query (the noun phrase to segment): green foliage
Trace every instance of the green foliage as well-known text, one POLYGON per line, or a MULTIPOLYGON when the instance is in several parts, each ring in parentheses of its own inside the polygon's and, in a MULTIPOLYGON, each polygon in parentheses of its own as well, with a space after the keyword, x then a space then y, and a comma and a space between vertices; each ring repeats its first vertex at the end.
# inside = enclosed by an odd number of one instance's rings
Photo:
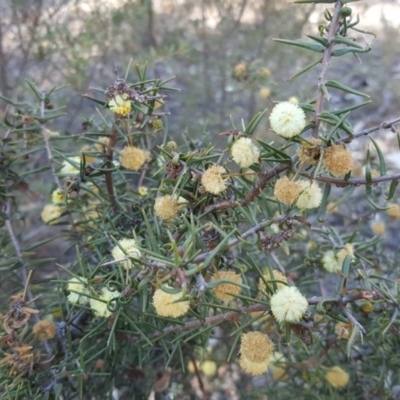
MULTIPOLYGON (((157 398, 184 398, 194 392, 189 381, 196 376, 203 398, 209 396, 203 380, 216 392, 221 389, 216 370, 234 385, 241 398, 359 398, 391 398, 399 378, 399 298, 397 264, 398 250, 384 242, 384 222, 400 219, 400 206, 387 202, 396 197, 399 173, 390 169, 379 141, 369 136, 372 146, 363 154, 364 178, 357 175, 355 158, 347 145, 382 128, 394 130, 399 118, 358 132, 354 127, 353 111, 368 105, 371 100, 337 107, 330 104, 331 90, 369 99, 367 94, 327 76, 333 56, 354 57, 371 49, 348 37, 358 23, 343 1, 296 1, 304 3, 335 3, 335 8, 324 13, 325 25, 319 25, 319 35, 307 35, 311 41, 279 39, 275 41, 322 54, 322 58, 293 76, 297 76, 321 64, 317 83, 312 87, 317 97, 305 103, 286 103, 284 114, 276 117, 278 125, 294 124, 291 138, 278 132, 274 137, 262 135, 269 111, 264 109, 237 127, 231 118, 231 129, 219 134, 191 130, 178 138, 168 119, 169 94, 175 90, 173 79, 151 78, 151 64, 129 64, 122 80, 118 75, 107 89, 93 89, 83 96, 93 104, 91 116, 85 117, 79 134, 53 132, 46 127, 67 114, 57 101, 66 89, 57 87, 46 92, 32 80, 26 80, 24 101, 2 94, 7 105, 0 127, 4 134, 0 149, 0 246, 3 289, 0 359, 0 399, 147 398, 152 391, 157 398), (261 348, 248 355, 239 352, 242 335, 252 331, 262 332, 274 342, 275 352, 261 348), (261 389, 246 371, 262 375, 261 389), (44 210, 30 210, 44 197, 44 210), (375 215, 371 235, 367 218, 375 215), (309 305, 297 317, 299 304, 309 305), (276 300, 286 290, 291 296, 276 300), (250 159, 249 168, 239 168, 250 159)), ((257 59, 234 66, 231 80, 248 85, 252 92, 270 79, 257 59)), ((83 36, 81 44, 87 50, 103 17, 102 10, 93 16, 93 30, 83 36)), ((123 11, 133 12, 127 7, 110 13, 114 29, 124 29, 123 11)), ((77 51, 69 66, 82 72, 89 64, 77 51)), ((75 39, 60 25, 62 43, 74 45, 75 39)), ((221 21, 221 29, 231 30, 228 21, 221 21)), ((144 13, 146 1, 136 9, 144 13)))

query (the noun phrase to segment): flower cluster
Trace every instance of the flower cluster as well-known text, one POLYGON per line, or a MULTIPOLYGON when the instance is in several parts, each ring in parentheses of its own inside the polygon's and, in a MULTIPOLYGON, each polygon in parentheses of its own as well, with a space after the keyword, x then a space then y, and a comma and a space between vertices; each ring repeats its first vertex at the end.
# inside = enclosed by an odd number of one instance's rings
POLYGON ((109 108, 116 114, 123 116, 124 116, 128 115, 131 111, 132 106, 130 100, 128 100, 128 96, 125 92, 121 95, 117 95, 111 100, 108 103, 109 108))
POLYGON ((211 193, 216 195, 222 192, 226 189, 226 184, 225 180, 222 175, 226 172, 224 167, 219 165, 214 165, 209 168, 203 173, 201 181, 204 188, 207 192, 211 193))
POLYGON ((122 166, 126 169, 136 171, 140 169, 146 161, 146 155, 144 151, 140 149, 133 146, 125 146, 121 151, 119 160, 122 166))
MULTIPOLYGON (((241 292, 241 287, 232 283, 221 283, 213 289, 214 294, 221 300, 226 300, 228 301, 232 299, 241 292)), ((233 271, 219 271, 214 274, 213 279, 214 281, 223 279, 228 280, 241 284, 242 280, 241 276, 233 271)))
POLYGON ((263 275, 264 280, 260 278, 258 287, 261 292, 266 292, 266 286, 264 282, 264 281, 267 282, 269 289, 272 290, 275 284, 277 288, 277 290, 280 290, 286 287, 287 279, 282 273, 277 270, 272 270, 272 276, 269 268, 266 268, 263 275), (277 281, 281 281, 282 282, 277 282, 277 281))
POLYGON ((271 298, 270 304, 272 313, 279 322, 283 322, 296 323, 300 321, 306 311, 307 311, 308 303, 307 299, 303 296, 297 288, 293 286, 286 286, 275 293, 271 298))
POLYGON ((177 318, 184 316, 188 312, 189 308, 189 301, 183 299, 183 292, 172 294, 166 292, 161 289, 157 289, 153 296, 153 305, 156 311, 157 315, 164 317, 168 317, 177 318))
POLYGON ((118 241, 118 245, 113 248, 112 253, 114 260, 120 262, 126 270, 130 270, 132 267, 132 262, 129 257, 137 258, 141 258, 141 253, 137 246, 136 241, 132 239, 125 238, 118 241))
POLYGON ((259 332, 249 332, 241 336, 240 357, 239 364, 244 371, 253 375, 260 375, 267 370, 274 347, 273 343, 268 336, 259 332))
POLYGON ((246 137, 242 137, 237 140, 233 143, 231 150, 232 157, 235 162, 242 168, 246 168, 258 162, 260 155, 259 149, 255 146, 251 139, 246 137))
POLYGON ((287 139, 289 139, 299 135, 306 125, 306 119, 304 111, 296 104, 289 102, 281 102, 274 107, 270 115, 270 121, 271 127, 276 134, 287 139))
POLYGON ((117 291, 111 291, 105 287, 101 289, 101 290, 97 298, 90 297, 89 303, 92 310, 97 317, 107 318, 111 316, 112 312, 109 308, 109 303, 114 299, 120 297, 121 293, 117 291))
POLYGON ((351 152, 344 146, 340 145, 333 144, 333 145, 325 149, 324 156, 324 164, 332 176, 339 177, 350 172, 353 166, 353 161, 351 152))

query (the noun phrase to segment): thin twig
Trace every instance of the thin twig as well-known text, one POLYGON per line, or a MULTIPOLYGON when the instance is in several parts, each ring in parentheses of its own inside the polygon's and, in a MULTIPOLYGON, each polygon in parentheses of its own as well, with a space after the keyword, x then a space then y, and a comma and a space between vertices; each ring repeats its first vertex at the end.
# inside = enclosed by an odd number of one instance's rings
POLYGON ((316 103, 314 117, 314 125, 312 135, 314 138, 318 138, 320 123, 319 116, 323 109, 324 102, 325 96, 324 92, 321 87, 326 84, 329 66, 333 51, 334 44, 333 39, 335 36, 339 26, 339 19, 340 11, 343 6, 341 1, 337 0, 335 6, 334 13, 330 22, 330 25, 327 37, 328 42, 328 46, 324 49, 322 61, 321 63, 322 65, 320 74, 318 78, 318 90, 316 99, 316 103))
POLYGON ((117 127, 115 122, 112 127, 111 136, 108 145, 106 153, 107 159, 107 167, 108 171, 105 172, 105 180, 107 192, 109 196, 110 204, 115 205, 116 200, 114 188, 113 183, 113 178, 111 168, 112 170, 112 164, 114 149, 117 139, 117 127))
MULTIPOLYGON (((53 163, 53 154, 51 148, 49 139, 47 135, 46 134, 44 124, 40 124, 42 134, 45 144, 45 146, 47 154, 48 161, 50 165, 54 179, 59 189, 62 190, 63 188, 61 183, 57 175, 56 174, 56 169, 54 164, 53 163)), ((44 119, 45 113, 45 92, 42 92, 41 96, 40 109, 40 115, 42 120, 44 119)))

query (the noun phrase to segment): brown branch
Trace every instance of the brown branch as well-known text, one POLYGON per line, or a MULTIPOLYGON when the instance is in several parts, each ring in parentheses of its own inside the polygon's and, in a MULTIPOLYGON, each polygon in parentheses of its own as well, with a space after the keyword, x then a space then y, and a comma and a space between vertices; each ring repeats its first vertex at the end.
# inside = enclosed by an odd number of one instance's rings
MULTIPOLYGON (((189 321, 182 325, 171 325, 149 336, 149 339, 158 339, 163 336, 173 333, 177 333, 189 330, 193 330, 202 326, 216 325, 226 321, 232 321, 243 315, 249 314, 253 312, 265 312, 270 310, 269 306, 262 304, 254 304, 250 306, 244 307, 237 311, 232 311, 216 315, 202 319, 198 319, 189 321)), ((364 328, 355 319, 350 313, 346 313, 345 305, 349 303, 362 299, 380 299, 380 295, 374 291, 370 291, 360 290, 358 293, 341 297, 339 295, 331 301, 335 303, 341 308, 352 323, 360 327, 362 332, 364 328)), ((309 305, 316 305, 327 298, 315 296, 307 300, 309 305)), ((136 341, 140 339, 140 336, 128 336, 129 340, 136 341)))
POLYGON ((324 101, 325 97, 324 92, 320 87, 326 84, 329 65, 332 56, 334 44, 332 39, 334 38, 339 26, 339 19, 340 11, 343 6, 340 0, 337 0, 335 6, 334 13, 331 21, 327 37, 329 45, 324 49, 322 61, 322 66, 320 74, 318 78, 318 90, 316 99, 316 103, 314 117, 314 125, 312 135, 314 138, 318 138, 320 123, 319 116, 323 109, 324 101))
POLYGON ((330 184, 335 184, 341 187, 349 186, 352 185, 356 186, 365 185, 370 185, 375 184, 380 182, 391 181, 400 179, 400 173, 396 173, 398 174, 380 176, 375 178, 373 178, 369 181, 360 178, 354 179, 345 180, 345 179, 336 178, 321 176, 313 177, 313 175, 302 175, 307 177, 312 178, 317 181, 324 182, 330 184))
POLYGON ((114 148, 117 140, 117 128, 116 121, 112 128, 111 135, 106 152, 107 160, 106 164, 108 171, 105 172, 105 180, 107 192, 109 196, 110 202, 113 205, 115 205, 116 200, 114 188, 113 183, 113 178, 111 169, 113 164, 112 164, 114 148))

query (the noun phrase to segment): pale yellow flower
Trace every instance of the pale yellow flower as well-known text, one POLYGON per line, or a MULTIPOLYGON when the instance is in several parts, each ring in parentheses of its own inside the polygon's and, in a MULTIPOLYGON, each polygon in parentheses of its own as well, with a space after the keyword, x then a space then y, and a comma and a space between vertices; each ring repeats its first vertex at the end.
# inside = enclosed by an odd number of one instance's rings
POLYGON ((311 182, 307 180, 301 180, 297 182, 302 186, 301 192, 296 202, 296 206, 301 209, 310 209, 315 208, 319 206, 322 200, 323 195, 320 188, 316 182, 311 182))
POLYGON ((270 97, 270 93, 271 93, 269 88, 268 87, 264 87, 259 90, 259 96, 261 99, 266 100, 270 97))
POLYGON ((44 222, 50 225, 55 224, 59 221, 59 219, 64 211, 65 211, 65 208, 57 205, 51 204, 47 204, 44 208, 41 214, 41 217, 44 222))
POLYGON ((346 386, 349 382, 350 377, 348 373, 338 366, 333 366, 335 367, 330 368, 328 372, 326 373, 325 377, 328 382, 335 388, 340 388, 346 386))
POLYGON ((202 176, 201 181, 206 191, 213 194, 218 194, 222 192, 226 189, 226 184, 225 180, 222 175, 226 172, 224 167, 219 165, 213 165, 204 172, 202 176))
POLYGON ((342 176, 346 174, 352 170, 353 166, 353 160, 351 152, 344 146, 340 145, 333 144, 333 145, 325 149, 324 156, 324 165, 333 176, 338 177, 342 176))
POLYGON ((148 188, 144 186, 140 186, 138 189, 138 194, 141 196, 146 196, 148 192, 148 188))
POLYGON ((81 161, 79 156, 74 156, 76 157, 71 157, 66 160, 63 161, 62 166, 59 172, 64 175, 66 175, 70 176, 79 174, 80 170, 79 169, 80 163, 81 161))
POLYGON ((258 163, 260 155, 260 151, 254 144, 250 138, 242 137, 237 140, 233 143, 231 150, 232 157, 235 162, 242 168, 246 168, 256 163, 258 163))
POLYGON ((292 286, 288 286, 277 291, 271 298, 270 304, 272 313, 279 322, 284 322, 295 323, 299 322, 304 314, 307 310, 308 304, 307 300, 300 292, 296 287, 292 286))
POLYGON ((185 300, 182 301, 183 296, 183 292, 173 294, 167 293, 161 289, 157 289, 153 296, 153 304, 157 314, 163 317, 170 317, 177 318, 185 315, 189 310, 189 301, 185 300))
POLYGON ((179 209, 178 199, 173 195, 166 195, 164 196, 158 197, 155 199, 155 203, 154 208, 156 215, 164 219, 169 219, 174 217, 178 213, 179 209))
POLYGON ((271 127, 274 131, 278 135, 288 139, 293 137, 299 135, 300 133, 306 125, 306 119, 304 111, 297 105, 289 102, 281 102, 274 107, 270 115, 270 121, 271 127))
POLYGON ((386 212, 390 219, 395 220, 400 219, 400 208, 399 204, 389 204, 389 208, 386 211, 386 212))
POLYGON ((242 335, 241 340, 240 352, 241 354, 239 362, 242 369, 251 374, 255 375, 259 375, 263 373, 267 370, 274 347, 273 343, 267 335, 256 331, 254 332, 249 332, 242 335))
POLYGON ((143 150, 140 149, 133 146, 126 146, 121 150, 119 159, 122 166, 127 169, 131 170, 136 171, 142 167, 146 160, 146 155, 143 150))
POLYGON ((338 322, 335 326, 335 332, 339 339, 347 339, 350 337, 351 331, 351 327, 349 324, 342 322, 338 322))
POLYGON ((136 241, 133 239, 125 238, 118 241, 118 246, 115 246, 112 251, 112 255, 115 261, 120 261, 120 262, 126 270, 129 270, 133 267, 132 262, 129 257, 137 258, 141 258, 141 253, 137 246, 136 241))
POLYGON ((52 196, 52 203, 56 205, 62 203, 64 203, 64 193, 63 191, 59 189, 55 189, 52 193, 51 198, 52 196))
POLYGON ((275 185, 274 190, 274 194, 279 201, 284 204, 290 205, 294 203, 298 198, 302 190, 302 186, 300 182, 292 181, 286 176, 278 179, 275 185))
MULTIPOLYGON (((286 277, 279 271, 274 269, 272 272, 273 272, 273 278, 271 275, 269 268, 266 268, 263 275, 264 276, 264 280, 267 282, 270 289, 273 290, 275 284, 278 290, 285 288, 288 285, 284 285, 286 284, 279 282, 275 282, 277 281, 281 281, 286 283, 288 282, 286 277)), ((263 280, 260 277, 258 287, 260 291, 265 292, 266 290, 266 286, 263 280)))
POLYGON ((344 248, 340 250, 336 253, 332 250, 325 252, 322 258, 322 262, 323 266, 328 272, 333 273, 342 269, 342 266, 346 256, 353 256, 353 248, 351 244, 346 244, 344 248))
MULTIPOLYGON (((241 287, 237 285, 230 283, 222 283, 212 289, 216 297, 222 300, 228 300, 228 301, 232 299, 241 292, 241 287)), ((212 281, 224 279, 229 280, 241 284, 242 280, 241 276, 233 271, 219 271, 214 274, 212 281)))
POLYGON ((108 104, 110 109, 115 113, 119 115, 124 116, 128 115, 131 111, 131 102, 132 101, 128 100, 128 95, 125 93, 121 95, 116 95, 114 99, 110 100, 108 104))
POLYGON ((108 303, 113 299, 120 297, 121 293, 117 291, 110 291, 105 287, 101 289, 101 292, 97 299, 93 298, 89 298, 89 303, 92 310, 97 317, 101 317, 106 318, 111 317, 112 313, 108 308, 108 303))
POLYGON ((79 303, 80 304, 84 304, 89 299, 85 296, 90 293, 87 287, 88 282, 86 278, 82 277, 78 278, 74 277, 69 280, 67 286, 67 290, 71 293, 67 297, 68 301, 73 304, 79 303))
POLYGON ((372 232, 376 235, 380 235, 386 232, 386 226, 384 222, 379 220, 376 220, 371 223, 371 228, 372 232))
POLYGON ((56 334, 56 327, 54 323, 54 322, 45 319, 37 322, 33 327, 32 331, 35 336, 40 340, 48 340, 54 338, 56 334))

